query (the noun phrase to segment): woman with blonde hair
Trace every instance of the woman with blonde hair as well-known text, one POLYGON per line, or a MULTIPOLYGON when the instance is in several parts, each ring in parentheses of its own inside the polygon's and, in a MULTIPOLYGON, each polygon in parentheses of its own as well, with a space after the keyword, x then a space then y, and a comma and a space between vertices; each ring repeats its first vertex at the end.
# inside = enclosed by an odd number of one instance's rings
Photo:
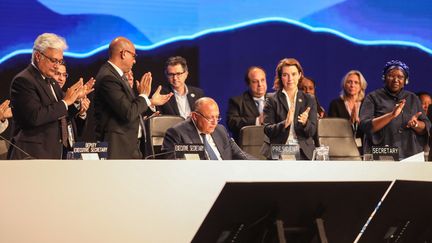
POLYGON ((312 156, 315 146, 313 138, 316 132, 317 120, 317 111, 315 99, 310 95, 298 89, 298 83, 303 78, 304 74, 303 70, 299 62, 293 58, 284 58, 277 64, 273 89, 277 91, 266 100, 266 104, 264 108, 264 131, 266 138, 262 148, 262 152, 267 158, 271 158, 271 144, 286 144, 300 147, 296 159, 308 160, 312 159, 312 156))
POLYGON ((356 70, 351 70, 344 76, 341 83, 342 89, 339 97, 331 101, 328 114, 329 117, 336 117, 348 119, 352 123, 353 132, 357 137, 361 137, 361 134, 357 134, 357 129, 360 122, 359 116, 360 108, 365 96, 365 91, 367 87, 367 83, 364 77, 360 71, 356 70))

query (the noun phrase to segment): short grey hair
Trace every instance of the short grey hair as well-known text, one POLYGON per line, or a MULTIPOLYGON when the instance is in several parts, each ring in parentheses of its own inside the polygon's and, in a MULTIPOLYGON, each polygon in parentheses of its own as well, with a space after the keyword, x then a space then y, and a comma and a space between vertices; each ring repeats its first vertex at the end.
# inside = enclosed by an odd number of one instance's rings
POLYGON ((35 41, 34 43, 32 55, 32 62, 34 62, 34 55, 36 51, 43 52, 48 48, 58 49, 63 51, 67 49, 68 47, 65 39, 64 38, 53 33, 44 33, 40 35, 39 35, 35 41))

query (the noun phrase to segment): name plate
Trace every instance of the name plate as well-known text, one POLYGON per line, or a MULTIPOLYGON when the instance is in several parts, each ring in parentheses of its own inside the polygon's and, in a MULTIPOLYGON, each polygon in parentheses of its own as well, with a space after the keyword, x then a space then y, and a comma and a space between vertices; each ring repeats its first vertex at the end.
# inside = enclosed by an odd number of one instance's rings
POLYGON ((205 160, 205 149, 203 144, 176 144, 175 146, 174 144, 175 157, 176 159, 185 160, 205 160))
POLYGON ((73 151, 68 153, 68 159, 85 160, 106 160, 108 156, 108 142, 99 142, 95 143, 83 142, 76 142, 73 147, 73 151))
POLYGON ((300 150, 299 145, 279 144, 271 144, 271 156, 273 160, 295 160, 300 159, 300 150))
POLYGON ((373 158, 374 160, 389 161, 399 161, 399 148, 394 146, 372 146, 372 152, 373 158))

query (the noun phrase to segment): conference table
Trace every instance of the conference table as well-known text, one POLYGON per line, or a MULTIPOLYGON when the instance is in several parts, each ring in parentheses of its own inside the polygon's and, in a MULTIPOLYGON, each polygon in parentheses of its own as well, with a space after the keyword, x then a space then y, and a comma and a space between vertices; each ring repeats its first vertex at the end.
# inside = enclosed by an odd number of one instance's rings
POLYGON ((332 182, 413 180, 424 181, 432 181, 432 164, 425 162, 315 161, 223 161, 147 160, 117 160, 95 161, 71 160, 28 160, 26 161, 0 161, 0 242, 10 243, 21 242, 43 243, 60 242, 64 243, 125 242, 130 243, 141 242, 191 242, 226 182, 332 182))

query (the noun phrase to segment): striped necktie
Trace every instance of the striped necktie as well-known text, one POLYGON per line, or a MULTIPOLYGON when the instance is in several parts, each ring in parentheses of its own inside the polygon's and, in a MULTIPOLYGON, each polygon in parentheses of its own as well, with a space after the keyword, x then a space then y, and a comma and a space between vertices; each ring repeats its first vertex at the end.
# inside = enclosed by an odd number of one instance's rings
POLYGON ((206 151, 208 155, 209 160, 218 160, 218 158, 214 151, 210 145, 207 139, 206 140, 206 135, 203 133, 200 134, 203 140, 204 146, 206 151))

